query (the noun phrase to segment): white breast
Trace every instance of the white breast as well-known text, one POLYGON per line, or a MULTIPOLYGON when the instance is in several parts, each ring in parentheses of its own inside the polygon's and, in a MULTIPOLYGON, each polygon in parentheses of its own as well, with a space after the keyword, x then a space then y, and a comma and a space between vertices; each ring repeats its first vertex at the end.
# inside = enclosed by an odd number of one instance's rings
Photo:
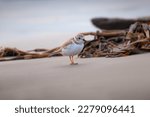
POLYGON ((84 46, 84 44, 77 44, 73 43, 69 45, 62 49, 62 55, 67 56, 73 56, 79 54, 82 50, 84 46))

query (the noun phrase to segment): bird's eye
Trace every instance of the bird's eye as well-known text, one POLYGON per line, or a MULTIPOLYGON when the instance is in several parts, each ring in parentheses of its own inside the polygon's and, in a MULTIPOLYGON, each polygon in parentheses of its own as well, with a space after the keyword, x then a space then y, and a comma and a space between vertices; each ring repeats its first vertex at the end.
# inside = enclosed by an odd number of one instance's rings
POLYGON ((80 40, 80 37, 79 38, 80 40))

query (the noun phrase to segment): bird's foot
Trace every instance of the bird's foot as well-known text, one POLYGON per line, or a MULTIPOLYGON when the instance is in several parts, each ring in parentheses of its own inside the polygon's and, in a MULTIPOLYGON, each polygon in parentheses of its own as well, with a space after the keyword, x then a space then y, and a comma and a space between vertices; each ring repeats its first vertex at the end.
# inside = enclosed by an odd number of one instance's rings
POLYGON ((70 65, 78 65, 78 63, 70 63, 70 65))

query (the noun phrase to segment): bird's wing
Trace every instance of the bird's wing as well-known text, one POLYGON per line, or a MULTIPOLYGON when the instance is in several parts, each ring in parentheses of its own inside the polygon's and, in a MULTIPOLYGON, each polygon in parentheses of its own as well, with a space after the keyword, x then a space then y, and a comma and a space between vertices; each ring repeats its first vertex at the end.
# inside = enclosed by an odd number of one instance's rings
POLYGON ((70 39, 62 44, 61 47, 62 48, 66 48, 68 45, 73 43, 73 38, 70 39))

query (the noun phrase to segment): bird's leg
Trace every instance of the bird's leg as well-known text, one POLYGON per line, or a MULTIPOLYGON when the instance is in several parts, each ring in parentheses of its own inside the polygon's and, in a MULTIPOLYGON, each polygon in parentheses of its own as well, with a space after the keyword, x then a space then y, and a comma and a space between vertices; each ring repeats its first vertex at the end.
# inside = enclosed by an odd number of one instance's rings
POLYGON ((74 61, 73 56, 71 56, 72 64, 74 64, 74 61))
POLYGON ((71 62, 70 64, 73 64, 72 57, 73 56, 69 56, 69 58, 71 62))
POLYGON ((79 63, 74 63, 74 59, 72 55, 71 57, 70 55, 71 65, 77 65, 79 63))

